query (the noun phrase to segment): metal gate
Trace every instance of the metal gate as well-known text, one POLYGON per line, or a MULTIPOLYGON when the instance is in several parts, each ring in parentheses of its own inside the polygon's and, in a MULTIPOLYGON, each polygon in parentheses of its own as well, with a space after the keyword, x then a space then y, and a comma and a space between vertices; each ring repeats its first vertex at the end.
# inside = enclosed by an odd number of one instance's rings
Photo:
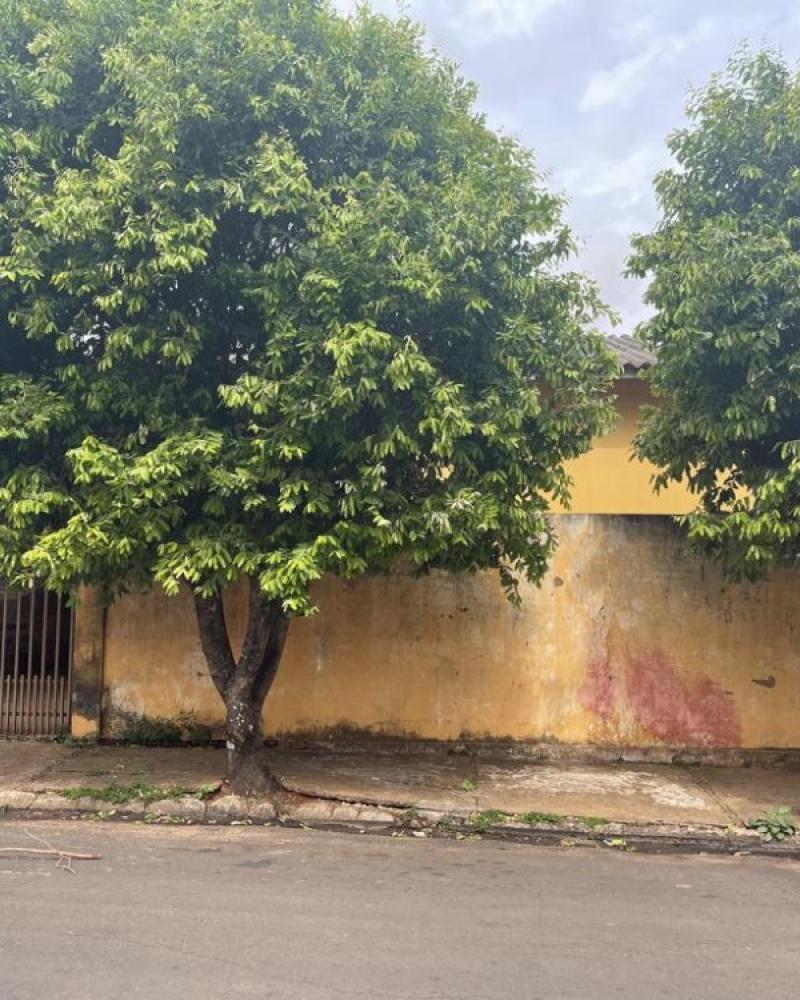
POLYGON ((60 596, 39 588, 21 591, 6 590, 0 583, 0 737, 23 736, 56 736, 69 730, 70 720, 72 657, 74 614, 60 596))

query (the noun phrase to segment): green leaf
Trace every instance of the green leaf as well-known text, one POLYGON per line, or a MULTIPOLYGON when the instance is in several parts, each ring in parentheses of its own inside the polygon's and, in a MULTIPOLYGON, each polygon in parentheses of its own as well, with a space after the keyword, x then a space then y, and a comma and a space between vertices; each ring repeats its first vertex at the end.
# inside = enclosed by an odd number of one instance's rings
POLYGON ((569 501, 567 465, 612 423, 609 391, 617 365, 592 325, 604 310, 593 283, 564 266, 574 241, 562 220, 562 201, 543 186, 528 150, 492 132, 477 111, 474 89, 405 16, 395 20, 363 10, 349 20, 320 0, 214 2, 173 0, 0 0, 0 573, 14 580, 37 578, 65 593, 89 583, 111 593, 157 583, 170 595, 186 587, 208 597, 246 574, 293 615, 313 614, 312 586, 325 575, 383 572, 402 558, 419 570, 496 571, 511 601, 518 601, 518 581, 541 579, 555 544, 545 516, 554 496, 569 501))
POLYGON ((800 390, 796 322, 800 300, 798 279, 797 194, 800 133, 784 124, 795 120, 800 94, 800 76, 777 52, 742 50, 731 61, 727 70, 693 95, 687 110, 689 121, 668 140, 675 166, 662 172, 654 181, 662 216, 652 233, 635 237, 629 272, 650 279, 647 298, 655 313, 639 328, 639 336, 658 351, 658 362, 648 377, 661 405, 651 408, 637 439, 637 452, 660 468, 657 486, 683 480, 699 498, 696 513, 687 521, 689 535, 699 552, 719 558, 732 577, 759 577, 779 564, 794 564, 800 554, 800 465, 792 448, 800 426, 800 390))

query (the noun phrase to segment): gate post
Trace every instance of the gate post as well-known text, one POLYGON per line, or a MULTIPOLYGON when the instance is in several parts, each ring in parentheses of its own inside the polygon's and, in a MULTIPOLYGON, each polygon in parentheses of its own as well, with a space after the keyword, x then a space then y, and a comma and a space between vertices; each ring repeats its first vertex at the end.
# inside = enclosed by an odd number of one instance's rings
POLYGON ((75 738, 96 738, 100 733, 103 676, 105 608, 100 591, 96 588, 84 587, 79 591, 77 604, 74 611, 74 635, 71 694, 71 735, 75 738))

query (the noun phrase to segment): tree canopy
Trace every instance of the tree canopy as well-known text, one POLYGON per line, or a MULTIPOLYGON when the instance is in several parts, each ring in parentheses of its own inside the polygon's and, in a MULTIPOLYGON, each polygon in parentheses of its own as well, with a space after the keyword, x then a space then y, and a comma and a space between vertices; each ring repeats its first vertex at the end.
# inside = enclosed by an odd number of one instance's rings
POLYGON ((662 217, 654 233, 636 237, 629 269, 636 275, 653 277, 647 296, 656 314, 640 328, 641 337, 658 352, 658 361, 649 378, 662 405, 651 410, 638 440, 639 454, 660 466, 657 485, 684 479, 698 496, 698 511, 688 519, 691 537, 701 549, 721 556, 732 574, 754 576, 776 565, 796 561, 800 552, 800 77, 777 53, 744 51, 732 60, 727 70, 693 95, 688 107, 689 124, 672 135, 668 143, 676 164, 659 175, 655 184, 662 217))
POLYGON ((600 307, 593 286, 556 266, 572 249, 558 199, 544 191, 526 150, 492 133, 473 108, 475 93, 448 61, 426 50, 415 25, 362 12, 348 20, 318 0, 0 0, 0 529, 0 571, 15 581, 36 578, 65 591, 82 582, 115 588, 155 581, 174 594, 184 583, 208 596, 244 573, 292 613, 311 611, 310 584, 326 572, 353 574, 387 566, 401 552, 419 567, 499 567, 509 588, 519 575, 539 577, 553 541, 545 510, 550 497, 569 494, 564 461, 579 454, 609 418, 602 395, 613 367, 598 338, 584 330, 600 307))
POLYGON ((401 556, 419 571, 496 569, 512 599, 519 579, 539 580, 555 542, 547 506, 570 495, 565 462, 583 452, 611 418, 606 393, 616 364, 590 326, 601 308, 594 285, 564 267, 573 245, 559 199, 546 191, 527 151, 492 132, 474 108, 475 92, 450 62, 428 49, 414 24, 361 11, 348 19, 323 0, 0 0, 0 571, 16 585, 38 581, 64 592, 86 583, 113 592, 156 583, 169 594, 192 590, 209 671, 227 707, 232 770, 240 764, 238 790, 265 789, 260 711, 280 659, 290 616, 313 612, 312 584, 322 576, 388 570, 401 556), (238 660, 231 651, 221 596, 226 586, 242 576, 250 578, 250 622, 238 660))

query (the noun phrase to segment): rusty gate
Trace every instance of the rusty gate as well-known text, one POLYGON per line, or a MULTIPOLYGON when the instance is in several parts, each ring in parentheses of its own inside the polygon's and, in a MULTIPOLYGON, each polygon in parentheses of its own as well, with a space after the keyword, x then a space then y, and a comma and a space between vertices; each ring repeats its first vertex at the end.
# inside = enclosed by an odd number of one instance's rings
POLYGON ((72 658, 74 615, 61 596, 40 588, 18 591, 8 590, 0 584, 0 737, 27 736, 55 736, 69 731, 70 719, 72 658))

